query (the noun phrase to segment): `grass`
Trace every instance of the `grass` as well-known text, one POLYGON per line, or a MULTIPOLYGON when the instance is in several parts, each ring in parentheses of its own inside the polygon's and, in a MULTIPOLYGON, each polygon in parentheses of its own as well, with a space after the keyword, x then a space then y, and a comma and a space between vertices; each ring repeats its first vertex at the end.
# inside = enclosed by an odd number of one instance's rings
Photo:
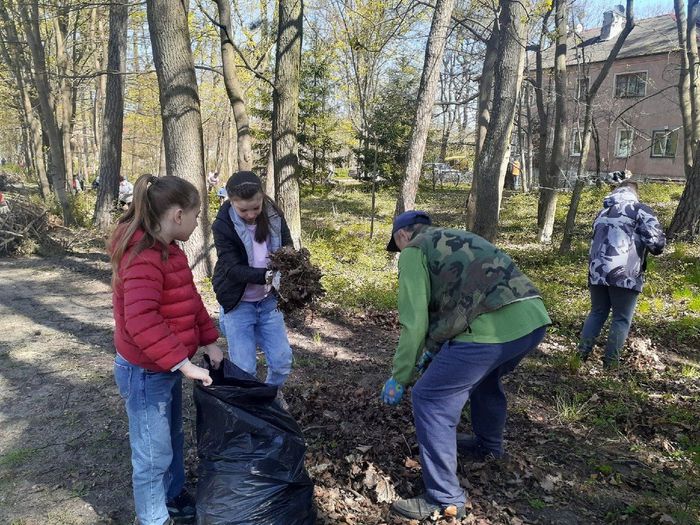
POLYGON ((0 467, 9 468, 16 467, 24 463, 32 457, 36 451, 34 448, 18 448, 0 456, 0 467))
POLYGON ((565 394, 557 394, 555 401, 557 415, 560 422, 565 423, 571 423, 579 421, 583 419, 589 411, 588 400, 585 400, 579 393, 572 396, 565 394))
MULTIPOLYGON (((371 237, 371 194, 364 188, 329 189, 318 187, 314 193, 303 187, 301 198, 303 241, 324 273, 323 281, 329 301, 345 308, 395 309, 397 290, 396 260, 384 250, 389 237, 396 197, 395 190, 384 188, 377 191, 373 230, 371 237)), ((507 195, 502 204, 499 238, 496 243, 507 251, 521 268, 539 287, 554 323, 551 330, 572 339, 576 337, 590 305, 587 288, 587 252, 592 223, 608 190, 604 188, 589 187, 583 192, 570 254, 560 255, 556 252, 570 198, 569 194, 561 194, 558 203, 553 246, 543 246, 536 243, 536 223, 537 195, 519 193, 507 195)), ((681 344, 691 347, 700 345, 700 245, 675 242, 661 257, 649 257, 645 289, 640 297, 634 324, 637 334, 673 345, 681 344)), ((415 207, 430 212, 438 225, 463 228, 465 223, 464 207, 469 186, 449 186, 433 191, 428 184, 421 186, 415 207)), ((668 225, 682 189, 676 185, 646 184, 641 189, 642 199, 658 213, 662 224, 668 225)))

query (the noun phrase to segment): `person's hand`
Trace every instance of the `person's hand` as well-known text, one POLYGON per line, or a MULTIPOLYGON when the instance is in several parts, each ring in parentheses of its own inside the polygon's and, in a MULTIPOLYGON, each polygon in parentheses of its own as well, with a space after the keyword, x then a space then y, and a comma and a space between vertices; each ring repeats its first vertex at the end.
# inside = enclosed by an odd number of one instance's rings
POLYGON ((422 374, 427 368, 434 357, 434 355, 432 352, 425 350, 421 356, 416 365, 416 369, 418 374, 422 374))
POLYGON ((184 376, 190 379, 195 380, 201 380, 204 386, 210 386, 212 383, 212 378, 211 378, 208 370, 193 364, 192 362, 188 361, 179 369, 184 376))
POLYGON ((224 358, 224 355, 221 349, 215 344, 210 344, 205 347, 205 354, 209 356, 209 359, 213 369, 218 369, 220 366, 224 358))
POLYGON ((383 388, 380 396, 383 402, 389 405, 394 406, 400 403, 405 390, 404 386, 399 383, 392 377, 387 380, 383 388))

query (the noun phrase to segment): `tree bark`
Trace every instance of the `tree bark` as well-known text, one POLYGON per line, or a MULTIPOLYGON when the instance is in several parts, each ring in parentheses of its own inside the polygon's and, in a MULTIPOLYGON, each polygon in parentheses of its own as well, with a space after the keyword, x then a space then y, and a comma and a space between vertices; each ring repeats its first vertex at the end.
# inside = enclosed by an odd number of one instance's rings
POLYGON ((473 231, 490 241, 495 240, 498 232, 498 224, 503 183, 508 162, 510 142, 516 105, 523 76, 526 30, 525 21, 527 14, 523 3, 516 0, 502 0, 499 21, 499 42, 494 81, 494 91, 493 108, 484 144, 477 163, 475 178, 477 178, 476 209, 473 231))
POLYGON ((208 212, 208 195, 205 177, 202 128, 200 102, 189 33, 187 4, 177 0, 147 0, 147 15, 154 63, 158 79, 167 174, 187 179, 198 189, 201 200, 201 212, 198 226, 184 245, 195 279, 202 279, 211 274, 213 267, 213 249, 208 212))
POLYGON ((69 192, 72 187, 74 178, 73 169, 72 127, 73 115, 73 90, 70 79, 72 65, 66 50, 65 44, 68 30, 69 12, 65 6, 60 6, 58 15, 53 18, 53 24, 56 50, 56 64, 59 75, 58 86, 58 102, 56 106, 56 118, 59 124, 63 146, 66 185, 69 192))
POLYGON ((552 237, 556 208, 560 175, 565 170, 567 129, 567 74, 566 70, 567 52, 567 0, 555 0, 556 47, 554 71, 555 96, 554 132, 551 157, 547 170, 547 175, 544 179, 544 187, 540 187, 539 205, 537 210, 542 214, 538 221, 540 226, 538 237, 539 243, 550 243, 552 237))
POLYGON ((499 34, 499 21, 497 17, 493 24, 491 34, 486 44, 485 57, 481 78, 479 83, 476 138, 472 182, 466 205, 467 229, 473 230, 475 222, 477 197, 478 193, 478 180, 477 169, 485 141, 490 120, 490 106, 493 94, 494 73, 498 54, 499 34))
POLYGON ((51 89, 48 76, 46 59, 39 24, 38 0, 18 3, 20 17, 32 58, 33 66, 33 77, 38 97, 43 131, 47 134, 49 143, 50 172, 54 191, 62 208, 63 220, 65 225, 72 225, 74 221, 66 190, 66 178, 62 137, 50 100, 51 89))
POLYGON ((687 21, 684 17, 682 0, 674 0, 674 4, 681 52, 681 75, 679 81, 679 92, 684 128, 684 146, 692 151, 692 160, 690 167, 686 157, 686 184, 668 230, 668 238, 673 239, 681 239, 696 240, 700 234, 700 149, 699 145, 700 133, 700 85, 700 74, 696 71, 699 63, 696 29, 699 8, 697 0, 689 0, 687 21), (690 145, 688 145, 688 135, 690 135, 690 145))
POLYGON ((576 216, 581 195, 583 191, 585 178, 584 172, 590 150, 590 143, 593 130, 593 103, 600 87, 607 76, 615 60, 627 37, 635 26, 633 7, 633 0, 627 0, 626 15, 626 23, 595 80, 589 88, 585 101, 584 125, 582 137, 581 152, 578 160, 576 180, 572 193, 571 201, 567 214, 563 238, 558 251, 562 254, 570 252, 576 216))
POLYGON ((250 127, 243 90, 236 72, 235 52, 231 39, 233 35, 230 8, 230 0, 216 0, 219 16, 222 61, 224 82, 226 90, 233 112, 237 132, 238 170, 243 171, 251 171, 253 163, 250 127))
POLYGON ((43 149, 41 123, 35 116, 31 98, 25 76, 29 74, 30 69, 22 47, 20 46, 14 21, 10 20, 9 15, 4 6, 0 5, 0 18, 4 23, 7 38, 7 42, 0 42, 0 48, 4 61, 13 72, 16 86, 22 102, 21 112, 25 121, 25 126, 27 143, 25 149, 38 180, 38 185, 42 199, 47 199, 51 191, 46 171, 43 149))
POLYGON ((303 0, 279 0, 279 14, 278 37, 276 51, 275 85, 273 94, 272 142, 274 162, 275 198, 287 221, 295 247, 301 246, 301 231, 298 174, 299 168, 297 134, 303 18, 303 0))
POLYGON ((127 2, 117 2, 110 5, 109 18, 109 34, 107 71, 108 71, 103 122, 103 130, 100 153, 99 174, 100 182, 93 220, 95 225, 102 231, 107 231, 111 224, 111 212, 118 197, 119 177, 121 171, 125 83, 128 17, 129 8, 127 2))
POLYGON ((406 172, 397 202, 395 215, 414 208, 422 166, 426 143, 432 118, 436 92, 454 4, 454 0, 437 0, 426 48, 422 75, 418 93, 417 108, 407 155, 406 172))
POLYGON ((42 132, 40 123, 34 114, 31 99, 25 87, 21 88, 23 104, 28 126, 28 132, 31 140, 32 162, 35 168, 38 179, 40 192, 42 199, 46 200, 50 194, 51 190, 47 174, 43 151, 42 132))

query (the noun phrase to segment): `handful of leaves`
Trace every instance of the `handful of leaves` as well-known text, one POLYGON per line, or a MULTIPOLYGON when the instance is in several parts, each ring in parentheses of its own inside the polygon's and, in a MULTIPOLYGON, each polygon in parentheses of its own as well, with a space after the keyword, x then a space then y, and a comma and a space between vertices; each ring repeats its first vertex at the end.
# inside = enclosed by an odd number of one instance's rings
POLYGON ((319 268, 311 263, 309 250, 303 248, 298 251, 291 247, 284 247, 269 255, 270 264, 269 268, 274 271, 281 271, 281 279, 278 306, 283 313, 289 314, 297 310, 313 306, 316 301, 326 293, 320 282, 322 274, 319 268))

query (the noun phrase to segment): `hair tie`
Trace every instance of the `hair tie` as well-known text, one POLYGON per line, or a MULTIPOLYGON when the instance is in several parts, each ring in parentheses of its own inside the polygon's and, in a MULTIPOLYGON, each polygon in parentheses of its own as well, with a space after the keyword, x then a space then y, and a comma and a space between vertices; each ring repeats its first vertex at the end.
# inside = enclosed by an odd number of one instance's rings
POLYGON ((154 176, 155 175, 150 175, 148 181, 149 184, 154 184, 158 181, 158 177, 154 176))

